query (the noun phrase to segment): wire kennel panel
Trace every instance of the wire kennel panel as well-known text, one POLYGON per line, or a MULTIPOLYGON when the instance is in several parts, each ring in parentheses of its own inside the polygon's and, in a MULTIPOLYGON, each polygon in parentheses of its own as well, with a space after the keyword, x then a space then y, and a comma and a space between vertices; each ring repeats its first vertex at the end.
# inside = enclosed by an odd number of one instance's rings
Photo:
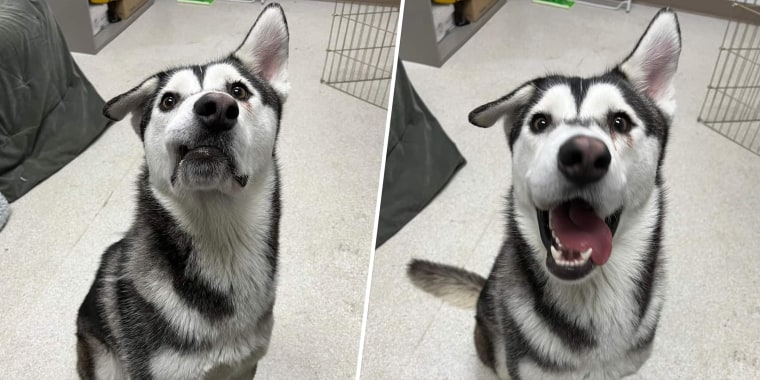
POLYGON ((760 13, 757 6, 760 0, 746 0, 744 1, 734 1, 727 5, 734 8, 733 12, 746 13, 741 15, 734 13, 736 17, 728 22, 713 73, 698 120, 718 133, 756 154, 760 154, 760 28, 760 13))
POLYGON ((386 110, 387 109, 394 57, 396 41, 396 33, 399 17, 399 1, 377 0, 369 3, 365 1, 336 1, 335 3, 329 40, 322 75, 321 82, 340 91, 386 110))

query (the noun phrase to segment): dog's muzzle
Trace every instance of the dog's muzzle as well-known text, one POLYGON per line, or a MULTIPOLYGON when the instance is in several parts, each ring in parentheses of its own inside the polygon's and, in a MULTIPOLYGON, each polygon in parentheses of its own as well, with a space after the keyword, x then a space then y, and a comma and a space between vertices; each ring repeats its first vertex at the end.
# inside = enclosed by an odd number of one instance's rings
MULTIPOLYGON (((547 252, 546 266, 554 276, 564 280, 577 280, 586 276, 597 266, 604 265, 610 257, 612 249, 612 240, 622 208, 606 218, 598 216, 592 205, 580 198, 570 198, 556 203, 547 210, 537 209, 537 219, 542 240, 547 252)), ((557 154, 558 170, 569 183, 567 190, 570 194, 584 190, 602 180, 607 173, 611 162, 611 155, 604 142, 594 137, 579 135, 570 138, 561 145, 557 154)))
POLYGON ((537 218, 542 241, 547 251, 547 258, 546 262, 548 270, 557 277, 564 280, 578 280, 589 274, 595 267, 604 265, 609 259, 611 255, 613 237, 618 225, 622 208, 606 218, 600 218, 589 204, 583 200, 575 199, 560 204, 548 210, 537 210, 537 218))
POLYGON ((195 144, 184 144, 177 147, 175 168, 170 181, 174 186, 179 178, 192 186, 213 187, 213 183, 218 183, 231 175, 235 182, 242 187, 247 186, 248 176, 237 174, 237 166, 231 152, 226 147, 232 135, 226 132, 231 130, 236 126, 239 113, 237 102, 228 94, 212 92, 201 96, 193 105, 193 111, 202 130, 195 144))

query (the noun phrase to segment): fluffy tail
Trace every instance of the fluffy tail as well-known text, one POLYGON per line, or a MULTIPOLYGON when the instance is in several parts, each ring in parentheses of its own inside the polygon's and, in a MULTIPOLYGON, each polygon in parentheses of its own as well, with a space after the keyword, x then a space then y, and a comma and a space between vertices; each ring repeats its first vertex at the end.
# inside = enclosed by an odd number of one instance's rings
POLYGON ((407 275, 416 286, 425 291, 455 306, 467 309, 473 309, 476 307, 478 298, 481 291, 485 284, 486 279, 477 274, 457 267, 440 264, 424 260, 413 259, 408 265, 407 270, 407 275))

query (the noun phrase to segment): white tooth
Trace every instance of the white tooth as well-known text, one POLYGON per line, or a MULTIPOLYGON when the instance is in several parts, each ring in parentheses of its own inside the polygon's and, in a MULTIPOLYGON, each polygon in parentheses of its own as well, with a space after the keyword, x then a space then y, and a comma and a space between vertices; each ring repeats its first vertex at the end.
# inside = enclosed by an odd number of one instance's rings
POLYGON ((561 256, 561 252, 557 250, 554 246, 551 246, 551 252, 553 257, 557 263, 560 263, 562 261, 561 256))
POLYGON ((588 248, 585 252, 581 252, 581 257, 584 262, 588 260, 591 255, 592 251, 592 248, 588 248))

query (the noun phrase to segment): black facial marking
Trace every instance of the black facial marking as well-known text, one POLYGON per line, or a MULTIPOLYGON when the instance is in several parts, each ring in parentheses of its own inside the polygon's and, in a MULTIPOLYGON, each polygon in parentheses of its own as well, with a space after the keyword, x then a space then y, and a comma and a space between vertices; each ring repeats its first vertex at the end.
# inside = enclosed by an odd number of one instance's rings
POLYGON ((534 86, 534 90, 532 95, 527 102, 517 109, 513 120, 513 124, 509 132, 508 141, 510 149, 513 147, 515 141, 519 138, 522 127, 525 123, 529 110, 533 108, 543 95, 545 90, 537 85, 537 81, 535 80, 526 85, 534 86))
MULTIPOLYGON (((541 100, 548 90, 555 86, 564 85, 569 87, 579 108, 587 94, 590 87, 600 84, 610 84, 619 90, 627 104, 633 109, 637 117, 642 121, 647 136, 655 136, 660 142, 661 153, 658 167, 661 166, 668 138, 670 121, 654 103, 651 99, 637 92, 625 76, 619 69, 615 68, 608 72, 598 76, 584 78, 553 75, 535 79, 528 83, 536 89, 530 98, 516 110, 513 116, 513 124, 509 131, 508 142, 511 150, 514 144, 519 137, 522 129, 531 120, 526 120, 529 111, 541 100)), ((594 120, 572 120, 573 124, 586 126, 594 123, 607 124, 594 120)))
POLYGON ((205 77, 206 69, 206 65, 196 65, 191 68, 198 81, 198 83, 203 83, 205 77))
POLYGON ((636 115, 643 123, 646 129, 646 134, 655 136, 662 141, 667 136, 670 119, 669 121, 662 112, 651 99, 636 92, 636 91, 628 81, 622 72, 617 69, 615 69, 601 77, 605 82, 613 84, 621 93, 625 101, 634 111, 636 115))
POLYGON ((142 141, 144 141, 145 133, 147 127, 151 120, 152 110, 153 106, 152 105, 155 101, 156 97, 156 93, 150 99, 143 104, 142 116, 140 120, 140 137, 142 141))
POLYGON ((249 81, 256 91, 261 96, 261 100, 263 104, 271 107, 275 110, 279 120, 281 118, 282 104, 278 95, 268 82, 259 78, 259 77, 249 73, 238 59, 232 56, 230 56, 220 63, 226 63, 234 66, 241 74, 245 79, 249 81))
POLYGON ((579 113, 582 102, 586 95, 588 89, 591 83, 588 79, 584 79, 579 77, 571 77, 573 78, 568 78, 568 82, 570 89, 575 101, 576 108, 576 112, 579 113))
MULTIPOLYGON (((279 133, 279 124, 282 114, 282 103, 278 95, 268 82, 249 72, 247 70, 238 59, 231 55, 226 58, 210 62, 206 64, 183 67, 172 68, 155 74, 159 81, 159 84, 156 91, 144 104, 142 108, 142 114, 140 118, 140 137, 144 142, 145 131, 151 120, 151 115, 153 108, 158 106, 159 100, 157 94, 161 93, 173 75, 180 71, 186 70, 190 69, 200 83, 202 83, 208 67, 217 64, 225 64, 232 65, 239 73, 244 78, 252 85, 255 91, 261 98, 263 105, 270 107, 275 110, 278 119, 277 130, 279 133)), ((249 97, 253 93, 244 85, 249 97)))

